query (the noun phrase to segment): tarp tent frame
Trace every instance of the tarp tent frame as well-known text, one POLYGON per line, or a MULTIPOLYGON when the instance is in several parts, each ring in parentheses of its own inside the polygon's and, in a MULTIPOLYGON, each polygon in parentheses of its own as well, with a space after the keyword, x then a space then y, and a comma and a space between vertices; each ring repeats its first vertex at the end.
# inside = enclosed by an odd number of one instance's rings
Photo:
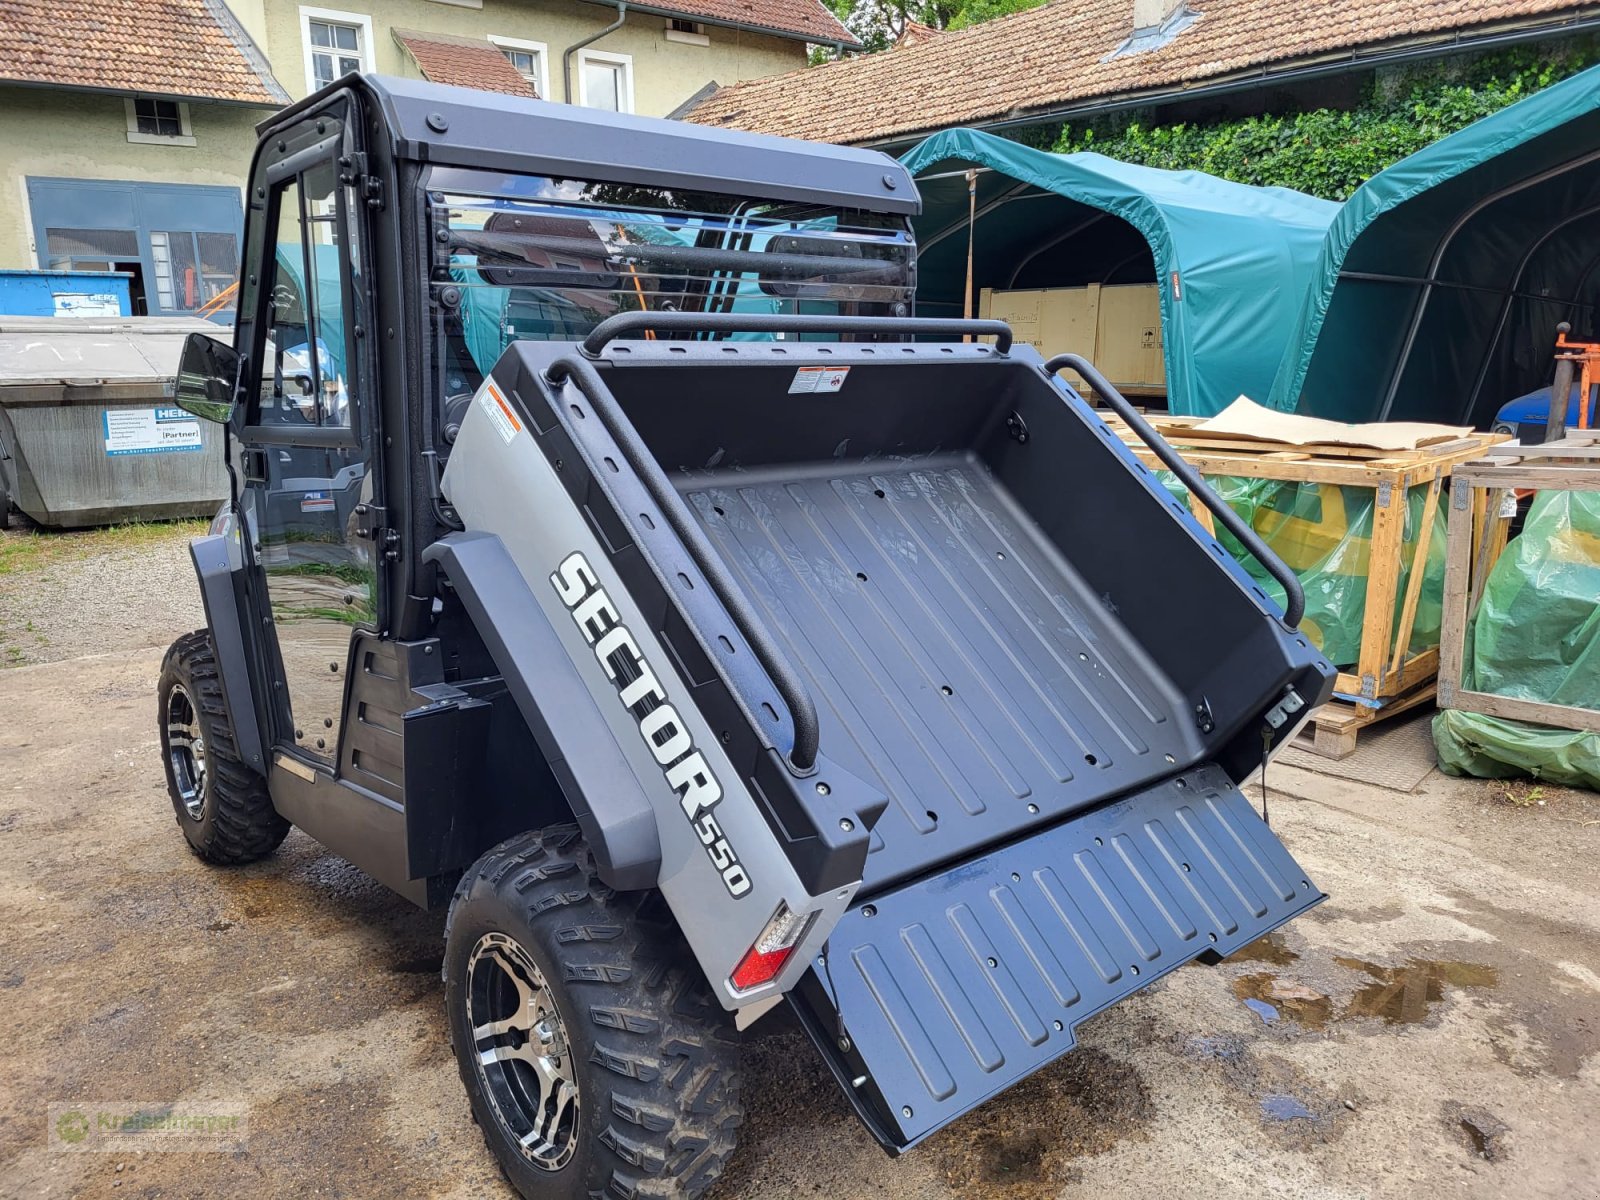
POLYGON ((974 130, 958 129, 936 133, 901 159, 919 180, 925 206, 917 222, 919 241, 919 306, 958 303, 965 280, 968 191, 962 168, 982 169, 975 227, 980 286, 1016 286, 1020 270, 1033 265, 1036 280, 1044 250, 1089 255, 1108 239, 1104 216, 1127 224, 1147 246, 1160 289, 1169 407, 1176 413, 1211 415, 1242 394, 1265 398, 1281 360, 1325 233, 1339 206, 1286 189, 1248 187, 1194 171, 1177 172, 1126 164, 1090 152, 1059 156, 974 130), (1079 247, 1071 242, 1084 233, 1092 236, 1079 247))
POLYGON ((1347 420, 1420 419, 1486 425, 1501 404, 1550 380, 1556 325, 1564 320, 1593 333, 1600 286, 1600 70, 1592 67, 1441 139, 1369 179, 1341 208, 1330 226, 1268 401, 1273 407, 1347 420))

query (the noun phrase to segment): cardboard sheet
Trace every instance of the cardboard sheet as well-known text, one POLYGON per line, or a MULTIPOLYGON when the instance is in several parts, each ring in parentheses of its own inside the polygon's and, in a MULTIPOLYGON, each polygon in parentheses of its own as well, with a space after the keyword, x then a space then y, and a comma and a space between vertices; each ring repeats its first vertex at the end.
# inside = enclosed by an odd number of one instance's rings
POLYGON ((1185 434, 1207 434, 1301 447, 1320 445, 1363 447, 1386 451, 1404 451, 1459 439, 1473 432, 1472 426, 1452 426, 1413 422, 1382 422, 1352 424, 1271 410, 1241 396, 1221 412, 1185 430, 1185 434))

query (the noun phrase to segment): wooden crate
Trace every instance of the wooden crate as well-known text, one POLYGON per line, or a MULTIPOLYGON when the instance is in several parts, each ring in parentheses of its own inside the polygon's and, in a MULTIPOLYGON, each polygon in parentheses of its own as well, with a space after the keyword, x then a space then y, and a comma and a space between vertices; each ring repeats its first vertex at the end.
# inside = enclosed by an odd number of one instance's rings
MULTIPOLYGON (((1395 608, 1402 571, 1406 500, 1413 487, 1427 487, 1413 561, 1426 562, 1444 481, 1463 464, 1478 459, 1509 436, 1479 433, 1414 450, 1392 451, 1341 445, 1294 446, 1212 434, 1195 428, 1203 418, 1151 415, 1146 419, 1187 461, 1205 476, 1234 476, 1371 489, 1375 493, 1364 618, 1356 669, 1338 673, 1336 692, 1349 699, 1342 730, 1357 729, 1390 713, 1421 702, 1417 689, 1434 681, 1439 665, 1439 647, 1409 651, 1425 571, 1412 571, 1397 618, 1395 608)), ((1162 467, 1157 457, 1118 418, 1102 414, 1144 464, 1154 470, 1162 467)), ((1190 507, 1199 521, 1215 535, 1213 516, 1198 497, 1190 496, 1190 507)), ((1331 724, 1340 714, 1330 707, 1326 718, 1331 724)))
POLYGON ((1407 712, 1432 700, 1434 696, 1434 681, 1425 681, 1414 686, 1409 693, 1388 698, 1374 705, 1335 698, 1316 709, 1291 744, 1295 747, 1331 759, 1344 759, 1355 753, 1361 732, 1381 720, 1407 712))
POLYGON ((1476 614, 1484 583, 1507 543, 1509 500, 1519 490, 1600 491, 1600 430, 1576 430, 1561 441, 1537 446, 1499 445, 1491 448, 1486 459, 1458 468, 1453 482, 1447 541, 1447 557, 1437 701, 1440 707, 1600 734, 1600 711, 1469 690, 1462 686, 1466 630, 1476 614))

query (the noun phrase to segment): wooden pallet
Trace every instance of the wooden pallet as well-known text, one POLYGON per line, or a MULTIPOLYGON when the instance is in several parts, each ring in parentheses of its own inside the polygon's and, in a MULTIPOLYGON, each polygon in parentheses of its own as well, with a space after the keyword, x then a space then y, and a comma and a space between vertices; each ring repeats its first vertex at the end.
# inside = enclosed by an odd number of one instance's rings
POLYGON ((1505 547, 1513 506, 1505 502, 1521 490, 1600 491, 1600 430, 1572 430, 1563 441, 1533 446, 1509 445, 1493 447, 1488 458, 1461 469, 1453 489, 1449 517, 1447 570, 1444 591, 1438 693, 1439 707, 1561 728, 1600 733, 1600 711, 1476 691, 1462 688, 1466 631, 1475 616, 1487 578, 1505 547))
MULTIPOLYGON (((1403 563, 1406 502, 1412 488, 1427 488, 1413 561, 1426 561, 1445 480, 1462 464, 1481 458, 1509 435, 1477 433, 1412 450, 1392 451, 1341 445, 1298 446, 1216 435, 1194 428, 1203 418, 1150 414, 1149 423, 1201 474, 1371 489, 1375 495, 1364 619, 1356 668, 1339 672, 1335 690, 1373 703, 1411 695, 1414 689, 1435 679, 1440 655, 1436 645, 1413 653, 1410 648, 1424 572, 1412 571, 1396 617, 1403 563)), ((1162 463, 1126 425, 1112 415, 1103 414, 1115 432, 1147 467, 1160 470, 1162 463)), ((1215 537, 1214 516, 1192 495, 1189 507, 1201 524, 1215 537)), ((1350 731, 1379 718, 1350 712, 1342 724, 1350 731)), ((1324 720, 1331 730, 1338 718, 1331 710, 1324 720)))
POLYGON ((1294 747, 1334 760, 1347 758, 1354 754, 1362 731, 1386 719, 1414 709, 1433 700, 1435 691, 1434 683, 1430 680, 1419 684, 1402 696, 1392 697, 1376 706, 1335 698, 1315 711, 1290 744, 1294 747))

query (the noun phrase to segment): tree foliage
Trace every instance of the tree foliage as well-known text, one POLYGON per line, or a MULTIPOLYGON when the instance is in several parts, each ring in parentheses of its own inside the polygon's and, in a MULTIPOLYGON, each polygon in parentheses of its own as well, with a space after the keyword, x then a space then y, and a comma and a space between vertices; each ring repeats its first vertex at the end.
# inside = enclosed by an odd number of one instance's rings
MULTIPOLYGON (((1044 0, 825 0, 844 25, 868 52, 882 51, 893 45, 911 22, 942 30, 958 30, 989 20, 1036 7, 1044 0)), ((819 50, 813 53, 813 61, 827 61, 833 57, 830 52, 819 50)))
POLYGON ((1359 105, 1349 110, 1326 108, 1246 117, 1212 123, 1153 124, 1134 118, 1063 127, 1053 146, 1059 152, 1092 150, 1122 161, 1172 169, 1195 169, 1241 183, 1292 188, 1322 198, 1343 201, 1370 176, 1428 145, 1597 61, 1597 42, 1587 40, 1555 54, 1535 48, 1501 52, 1464 63, 1442 64, 1376 78, 1359 105))

